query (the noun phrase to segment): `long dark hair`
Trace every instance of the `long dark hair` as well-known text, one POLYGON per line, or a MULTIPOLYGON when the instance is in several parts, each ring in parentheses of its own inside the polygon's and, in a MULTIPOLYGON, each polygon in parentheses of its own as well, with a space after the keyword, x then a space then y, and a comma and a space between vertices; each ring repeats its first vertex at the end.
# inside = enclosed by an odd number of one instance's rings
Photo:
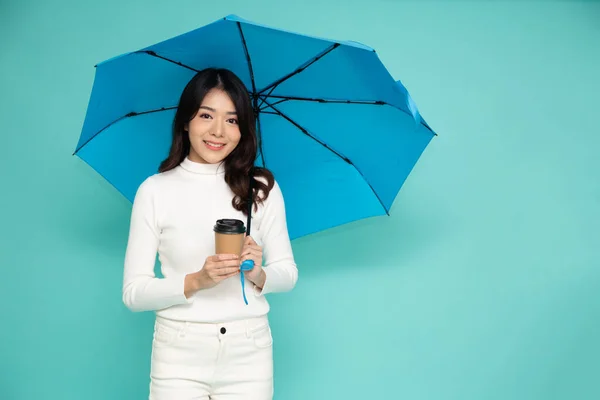
POLYGON ((204 98, 211 89, 219 89, 228 94, 235 106, 241 136, 240 141, 236 147, 224 161, 225 175, 225 180, 235 195, 232 201, 232 206, 247 215, 250 198, 249 197, 250 179, 252 175, 253 201, 255 208, 266 199, 274 185, 274 176, 268 169, 254 166, 257 154, 256 117, 253 110, 251 100, 245 85, 231 70, 219 68, 208 68, 199 72, 188 82, 181 95, 172 126, 172 143, 168 157, 160 164, 159 172, 165 172, 178 166, 190 152, 190 146, 189 133, 184 129, 197 113, 204 98), (258 178, 266 178, 266 184, 258 178), (260 192, 264 193, 262 197, 257 196, 260 192))

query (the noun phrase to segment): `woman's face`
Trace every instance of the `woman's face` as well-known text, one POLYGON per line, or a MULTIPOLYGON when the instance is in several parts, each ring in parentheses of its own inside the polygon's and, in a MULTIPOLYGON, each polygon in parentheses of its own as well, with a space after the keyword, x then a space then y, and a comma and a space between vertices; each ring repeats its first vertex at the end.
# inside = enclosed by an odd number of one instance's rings
POLYGON ((197 113, 188 124, 187 128, 191 145, 189 157, 191 161, 202 163, 218 163, 225 159, 236 147, 240 141, 241 135, 238 123, 235 106, 225 91, 217 89, 212 89, 205 97, 197 113))

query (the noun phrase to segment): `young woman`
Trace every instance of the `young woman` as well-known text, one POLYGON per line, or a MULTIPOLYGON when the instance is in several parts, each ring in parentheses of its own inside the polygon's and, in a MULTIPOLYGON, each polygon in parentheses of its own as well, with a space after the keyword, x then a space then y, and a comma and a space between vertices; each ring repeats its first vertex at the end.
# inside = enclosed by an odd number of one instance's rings
POLYGON ((297 271, 288 234, 283 196, 270 170, 253 166, 257 153, 255 118, 245 85, 231 71, 211 68, 198 72, 183 90, 173 123, 173 136, 169 155, 161 164, 158 172, 145 180, 139 187, 134 201, 124 267, 123 302, 132 311, 154 311, 156 315, 151 359, 150 400, 220 399, 227 400, 273 399, 273 370, 272 337, 268 319, 269 305, 264 295, 268 293, 290 291, 297 282, 297 271), (241 255, 214 254, 214 226, 218 219, 246 220, 249 198, 250 175, 253 175, 254 198, 251 231, 246 237, 241 255), (249 258, 255 262, 252 270, 240 272, 240 264, 249 258), (154 270, 157 252, 163 278, 155 277, 154 270), (243 299, 240 273, 244 274, 248 305, 243 299))

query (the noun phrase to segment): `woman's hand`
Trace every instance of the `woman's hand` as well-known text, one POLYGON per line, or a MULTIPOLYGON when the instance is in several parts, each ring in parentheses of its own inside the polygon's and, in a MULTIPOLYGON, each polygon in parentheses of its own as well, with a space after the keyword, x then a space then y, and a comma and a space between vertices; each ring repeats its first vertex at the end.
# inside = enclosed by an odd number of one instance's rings
POLYGON ((207 289, 215 286, 222 281, 238 274, 240 265, 239 256, 232 254, 219 254, 208 257, 205 262, 203 267, 200 271, 187 275, 185 279, 184 289, 186 297, 190 297, 195 292, 202 289, 207 289))
POLYGON ((251 260, 255 263, 253 269, 244 272, 245 277, 261 289, 264 285, 266 276, 262 267, 263 259, 263 252, 261 247, 255 242, 251 236, 246 236, 241 254, 240 265, 246 260, 251 260))

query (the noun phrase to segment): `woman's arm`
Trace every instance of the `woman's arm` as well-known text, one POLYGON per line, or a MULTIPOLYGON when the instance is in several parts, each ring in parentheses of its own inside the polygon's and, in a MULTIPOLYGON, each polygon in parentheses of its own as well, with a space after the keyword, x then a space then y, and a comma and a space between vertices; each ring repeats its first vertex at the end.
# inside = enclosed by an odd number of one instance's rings
POLYGON ((130 228, 124 264, 123 289, 123 302, 131 311, 146 311, 163 309, 174 305, 192 302, 191 294, 197 290, 197 280, 191 275, 182 274, 163 278, 157 278, 154 273, 154 269, 159 240, 159 229, 156 222, 154 182, 151 176, 143 182, 138 189, 133 204, 130 224, 130 228))
POLYGON ((265 263, 263 271, 264 284, 255 286, 255 295, 263 295, 269 293, 290 291, 296 284, 298 277, 298 271, 294 258, 288 232, 284 200, 282 193, 276 181, 274 186, 270 192, 266 201, 260 226, 262 234, 262 242, 263 255, 265 263))

